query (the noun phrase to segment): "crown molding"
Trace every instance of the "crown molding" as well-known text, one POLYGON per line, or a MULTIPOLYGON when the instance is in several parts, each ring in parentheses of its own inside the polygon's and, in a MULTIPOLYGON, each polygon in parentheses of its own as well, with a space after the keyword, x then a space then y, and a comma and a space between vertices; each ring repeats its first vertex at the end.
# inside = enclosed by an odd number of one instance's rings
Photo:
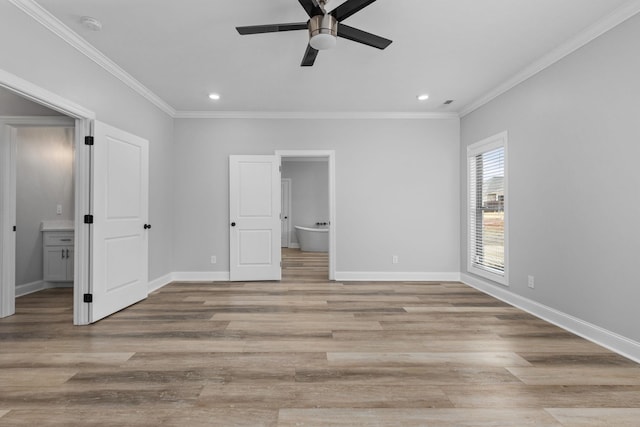
POLYGON ((176 110, 167 103, 106 56, 72 30, 41 6, 32 0, 8 0, 14 5, 80 52, 117 78, 168 115, 174 117, 176 110))
POLYGON ((432 113, 426 112, 422 113, 402 112, 297 112, 288 112, 284 111, 272 112, 248 111, 177 111, 174 117, 181 119, 316 119, 330 120, 343 119, 355 120, 360 119, 422 119, 459 119, 458 113, 446 112, 448 113, 432 113))
POLYGON ((468 104, 460 111, 460 117, 464 117, 484 105, 564 58, 608 31, 619 25, 640 12, 640 0, 631 0, 609 14, 568 41, 562 44, 537 60, 509 79, 484 95, 468 104))

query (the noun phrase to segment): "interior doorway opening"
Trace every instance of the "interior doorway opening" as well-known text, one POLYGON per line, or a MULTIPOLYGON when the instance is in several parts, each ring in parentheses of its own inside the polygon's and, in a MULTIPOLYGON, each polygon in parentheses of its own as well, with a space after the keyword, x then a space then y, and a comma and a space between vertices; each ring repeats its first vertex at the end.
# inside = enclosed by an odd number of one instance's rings
MULTIPOLYGON (((74 169, 74 120, 62 117, 43 120, 33 116, 30 123, 23 126, 12 125, 10 143, 13 156, 11 167, 16 169, 12 173, 15 177, 15 187, 11 189, 15 194, 15 214, 16 218, 15 247, 15 296, 18 298, 32 293, 54 288, 73 288, 74 276, 74 206, 75 192, 73 183, 74 169)), ((71 296, 69 302, 69 313, 72 313, 73 304, 71 296)))
POLYGON ((289 150, 290 151, 275 151, 280 158, 282 183, 282 228, 282 281, 320 281, 335 280, 336 239, 335 192, 335 151, 289 150))
POLYGON ((88 271, 89 265, 89 230, 78 226, 83 223, 80 218, 88 211, 89 202, 90 170, 90 159, 84 147, 84 136, 90 134, 92 121, 95 117, 94 113, 70 101, 0 69, 0 89, 4 95, 3 100, 12 99, 21 103, 28 103, 54 112, 30 114, 30 110, 22 111, 3 109, 0 127, 1 136, 0 141, 0 209, 2 215, 0 222, 0 318, 10 316, 15 312, 16 282, 16 255, 15 251, 16 201, 15 182, 12 178, 11 167, 15 154, 11 156, 10 135, 17 127, 34 124, 29 122, 33 116, 38 116, 36 126, 47 125, 46 119, 58 120, 62 118, 68 121, 73 129, 73 216, 74 232, 73 253, 69 249, 68 258, 73 265, 69 268, 73 270, 73 323, 77 325, 89 323, 89 307, 83 300, 83 296, 90 291, 88 271), (52 118, 47 115, 57 116, 52 118))

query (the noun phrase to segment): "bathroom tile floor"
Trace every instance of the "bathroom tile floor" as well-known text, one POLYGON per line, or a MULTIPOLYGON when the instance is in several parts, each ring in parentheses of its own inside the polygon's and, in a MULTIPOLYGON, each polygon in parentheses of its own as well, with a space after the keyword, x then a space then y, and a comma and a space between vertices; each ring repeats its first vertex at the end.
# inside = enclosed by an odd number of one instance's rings
POLYGON ((0 426, 94 425, 109 426, 581 426, 637 426, 640 419, 640 365, 459 283, 405 282, 366 283, 327 282, 326 255, 285 250, 283 281, 260 283, 173 283, 152 294, 146 300, 90 326, 72 327, 72 294, 70 289, 48 290, 17 299, 17 315, 0 320, 0 426))

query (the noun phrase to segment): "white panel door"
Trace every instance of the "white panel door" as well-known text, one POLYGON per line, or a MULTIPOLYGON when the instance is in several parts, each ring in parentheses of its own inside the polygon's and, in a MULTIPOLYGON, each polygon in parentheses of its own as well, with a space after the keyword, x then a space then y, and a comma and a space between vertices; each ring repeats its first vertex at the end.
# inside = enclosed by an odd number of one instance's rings
POLYGON ((92 209, 94 220, 92 227, 92 250, 91 285, 93 300, 90 310, 90 321, 94 322, 141 300, 147 297, 148 289, 148 230, 147 226, 148 212, 148 141, 99 122, 95 122, 93 157, 92 209))
POLYGON ((241 156, 230 156, 230 281, 261 281, 281 279, 281 249, 280 195, 281 187, 279 158, 275 156, 241 156))

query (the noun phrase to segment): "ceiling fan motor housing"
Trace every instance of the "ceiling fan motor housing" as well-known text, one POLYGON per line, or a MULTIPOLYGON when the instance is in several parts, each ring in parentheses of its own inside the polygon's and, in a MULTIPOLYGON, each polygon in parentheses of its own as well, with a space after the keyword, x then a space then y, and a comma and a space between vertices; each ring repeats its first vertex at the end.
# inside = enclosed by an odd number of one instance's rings
POLYGON ((323 50, 331 48, 336 45, 337 38, 338 22, 335 17, 330 14, 320 15, 314 16, 310 19, 309 24, 310 44, 314 49, 323 50))

